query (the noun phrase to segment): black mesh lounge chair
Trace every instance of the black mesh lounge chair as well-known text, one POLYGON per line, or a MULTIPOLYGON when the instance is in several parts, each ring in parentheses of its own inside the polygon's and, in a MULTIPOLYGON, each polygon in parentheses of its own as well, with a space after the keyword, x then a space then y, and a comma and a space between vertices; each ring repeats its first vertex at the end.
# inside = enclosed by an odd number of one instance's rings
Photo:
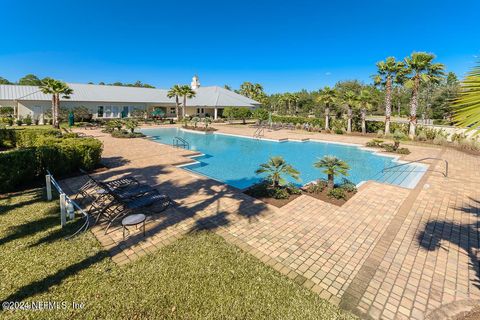
MULTIPOLYGON (((136 179, 128 177, 104 182, 100 182, 87 174, 88 180, 79 190, 75 198, 76 202, 81 197, 80 203, 84 204, 87 203, 90 205, 87 213, 90 214, 100 211, 113 200, 111 193, 114 189, 126 193, 124 197, 131 197, 135 194, 133 190, 141 185, 136 179)), ((135 191, 143 193, 147 191, 147 190, 143 189, 135 191)), ((150 186, 148 189, 151 190, 150 186)))
POLYGON ((167 195, 160 194, 157 190, 154 189, 134 198, 126 202, 114 195, 115 201, 104 209, 101 213, 100 220, 103 218, 108 223, 105 229, 105 235, 108 231, 108 230, 112 224, 126 216, 140 210, 152 213, 157 213, 164 210, 174 203, 167 195))

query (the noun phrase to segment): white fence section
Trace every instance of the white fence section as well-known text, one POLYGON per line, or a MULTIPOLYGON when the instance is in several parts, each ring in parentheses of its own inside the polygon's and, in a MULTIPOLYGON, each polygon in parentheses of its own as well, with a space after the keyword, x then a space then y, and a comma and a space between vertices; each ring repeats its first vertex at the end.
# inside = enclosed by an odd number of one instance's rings
POLYGON ((66 238, 67 239, 71 238, 83 231, 87 230, 89 226, 89 217, 87 213, 74 201, 63 191, 58 183, 54 178, 49 171, 47 171, 46 180, 46 184, 47 200, 52 201, 52 186, 56 189, 59 194, 60 208, 60 220, 62 228, 67 224, 67 220, 74 220, 76 212, 83 215, 85 219, 85 221, 79 229, 73 234, 66 238))

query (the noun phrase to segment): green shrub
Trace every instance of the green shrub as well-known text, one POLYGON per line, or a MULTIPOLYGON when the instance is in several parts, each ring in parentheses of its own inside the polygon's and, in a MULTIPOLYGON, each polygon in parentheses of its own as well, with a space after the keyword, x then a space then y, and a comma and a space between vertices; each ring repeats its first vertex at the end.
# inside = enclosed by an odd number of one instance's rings
POLYGON ((36 149, 32 148, 26 149, 19 149, 0 153, 0 194, 14 189, 17 186, 29 181, 38 176, 37 159, 36 149))
POLYGON ((341 185, 340 183, 340 188, 341 188, 347 192, 354 193, 358 192, 357 191, 357 188, 355 184, 349 180, 345 178, 343 178, 341 185))
POLYGON ((298 188, 295 184, 291 183, 289 183, 286 188, 287 188, 288 193, 293 195, 297 195, 302 193, 300 189, 301 188, 298 188))
POLYGON ((138 132, 131 132, 124 130, 119 130, 121 131, 116 130, 116 131, 111 132, 111 136, 117 138, 135 138, 142 137, 146 136, 142 133, 138 132))
POLYGON ((23 124, 22 118, 21 120, 20 118, 15 121, 15 122, 17 126, 22 126, 23 124))
POLYGON ((338 199, 342 199, 346 200, 346 193, 344 189, 342 188, 335 188, 328 191, 327 196, 333 198, 338 199))
POLYGON ((15 129, 15 143, 17 147, 30 147, 35 146, 38 139, 42 139, 44 137, 61 137, 61 132, 56 129, 15 129))
POLYGON ((0 147, 6 147, 11 148, 15 147, 16 143, 15 134, 15 130, 3 128, 1 128, 0 131, 0 147))
POLYGON ((283 188, 276 188, 278 189, 273 189, 272 194, 273 198, 278 199, 288 199, 290 195, 287 189, 283 188))
POLYGON ((367 142, 366 145, 368 147, 381 147, 384 141, 385 140, 377 139, 372 139, 372 140, 367 142))
POLYGON ((269 111, 263 108, 257 108, 253 113, 253 117, 261 121, 263 121, 268 120, 269 116, 269 111))
POLYGON ((396 153, 400 154, 404 154, 407 155, 411 153, 408 148, 398 148, 396 151, 396 153))
POLYGON ((27 115, 24 120, 24 123, 28 126, 32 125, 32 121, 33 123, 31 115, 27 115))
POLYGON ((307 190, 310 193, 320 193, 324 191, 327 186, 328 182, 324 180, 317 180, 316 183, 312 183, 308 185, 307 190))
POLYGON ((102 144, 99 140, 92 138, 62 138, 56 135, 55 136, 49 135, 47 130, 11 130, 18 134, 24 146, 21 148, 10 151, 0 153, 0 192, 7 192, 22 184, 36 180, 45 173, 47 169, 53 174, 59 176, 77 171, 81 168, 88 170, 95 168, 101 160, 102 144), (33 138, 30 133, 26 135, 24 131, 32 131, 37 132, 37 137, 33 138), (41 131, 44 131, 47 135, 41 135, 41 131))

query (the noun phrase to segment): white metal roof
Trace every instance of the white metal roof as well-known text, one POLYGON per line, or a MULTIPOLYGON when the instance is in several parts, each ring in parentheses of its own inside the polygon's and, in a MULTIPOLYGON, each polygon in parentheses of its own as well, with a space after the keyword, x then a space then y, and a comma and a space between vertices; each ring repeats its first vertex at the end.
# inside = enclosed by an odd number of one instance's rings
MULTIPOLYGON (((69 101, 88 102, 126 102, 149 103, 170 104, 174 103, 174 99, 168 99, 167 94, 168 90, 162 89, 113 86, 104 85, 82 84, 68 83, 68 85, 74 92, 70 97, 69 101)), ((219 87, 213 86, 211 87, 201 87, 195 90, 196 94, 194 98, 187 100, 187 106, 218 107, 224 107, 228 106, 239 107, 251 107, 259 105, 259 103, 246 97, 226 89, 219 87)), ((37 86, 4 85, 0 85, 0 100, 51 101, 51 95, 43 94, 37 86)))

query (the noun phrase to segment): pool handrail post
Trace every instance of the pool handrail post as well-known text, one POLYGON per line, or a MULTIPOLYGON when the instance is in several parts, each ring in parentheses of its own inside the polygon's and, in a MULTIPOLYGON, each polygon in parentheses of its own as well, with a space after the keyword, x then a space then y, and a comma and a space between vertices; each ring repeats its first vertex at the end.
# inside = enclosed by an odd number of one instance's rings
POLYGON ((52 195, 51 180, 51 176, 52 175, 48 174, 45 176, 46 180, 46 188, 47 200, 50 201, 52 200, 52 195))

